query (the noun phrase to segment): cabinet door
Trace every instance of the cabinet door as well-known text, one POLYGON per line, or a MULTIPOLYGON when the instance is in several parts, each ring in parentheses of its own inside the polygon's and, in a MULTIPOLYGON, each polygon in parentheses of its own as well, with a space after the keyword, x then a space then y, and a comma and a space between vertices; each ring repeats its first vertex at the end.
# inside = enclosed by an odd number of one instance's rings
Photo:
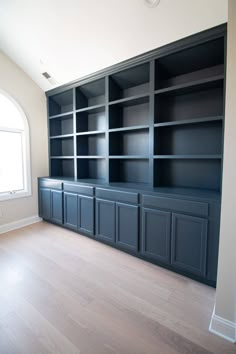
POLYGON ((116 203, 116 243, 127 249, 137 251, 138 249, 138 206, 131 205, 120 203, 116 203))
POLYGON ((72 229, 73 229, 77 230, 78 224, 78 205, 77 201, 78 197, 77 194, 73 193, 64 192, 64 225, 72 229))
POLYGON ((170 262, 170 243, 171 217, 171 213, 169 212, 146 208, 142 208, 142 254, 154 260, 163 262, 168 263, 170 262))
POLYGON ((173 213, 172 218, 172 231, 171 262, 173 265, 181 269, 201 276, 205 276, 206 272, 206 265, 207 243, 207 236, 208 222, 206 219, 178 214, 173 213))
POLYGON ((57 223, 58 223, 62 224, 63 220, 63 192, 61 191, 52 190, 51 193, 51 220, 57 223))
POLYGON ((94 198, 92 197, 82 196, 78 196, 78 230, 86 233, 92 236, 94 235, 94 198))
POLYGON ((96 237, 113 243, 115 242, 115 202, 106 200, 98 199, 96 199, 96 237))
POLYGON ((44 219, 50 219, 51 217, 51 193, 50 189, 40 188, 40 195, 39 208, 39 212, 40 216, 44 219))

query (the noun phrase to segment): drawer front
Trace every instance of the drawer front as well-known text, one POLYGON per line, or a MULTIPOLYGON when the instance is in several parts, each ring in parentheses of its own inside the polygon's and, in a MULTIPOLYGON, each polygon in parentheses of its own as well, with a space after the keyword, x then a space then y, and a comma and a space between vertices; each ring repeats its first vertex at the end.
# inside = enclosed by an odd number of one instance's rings
POLYGON ((88 195, 89 196, 93 196, 94 194, 94 187, 90 186, 85 186, 76 184, 64 183, 64 191, 69 192, 80 194, 88 195))
POLYGON ((170 198, 159 197, 148 195, 142 195, 142 205, 146 207, 151 207, 163 209, 170 209, 171 211, 175 211, 179 212, 188 213, 194 214, 199 216, 208 217, 209 211, 209 207, 208 203, 202 202, 197 202, 193 201, 185 200, 170 198))
POLYGON ((60 181, 52 180, 48 180, 40 179, 39 182, 39 186, 45 188, 55 189, 62 190, 62 185, 64 184, 60 181))
POLYGON ((138 204, 138 193, 136 193, 121 191, 112 190, 100 188, 96 188, 96 195, 98 198, 114 200, 114 201, 131 203, 138 204))

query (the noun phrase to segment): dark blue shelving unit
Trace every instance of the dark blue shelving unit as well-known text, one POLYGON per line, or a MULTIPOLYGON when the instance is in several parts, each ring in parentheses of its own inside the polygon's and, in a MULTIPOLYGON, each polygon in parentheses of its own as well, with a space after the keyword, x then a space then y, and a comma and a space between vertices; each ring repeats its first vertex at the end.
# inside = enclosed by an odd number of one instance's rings
POLYGON ((218 247, 222 170, 223 152, 226 26, 221 25, 126 61, 69 84, 47 92, 48 106, 49 152, 50 176, 39 180, 40 214, 46 220, 58 223, 61 214, 60 224, 145 259, 214 286, 216 279, 218 247), (57 217, 53 217, 55 200, 60 204, 63 212, 57 211, 57 217))

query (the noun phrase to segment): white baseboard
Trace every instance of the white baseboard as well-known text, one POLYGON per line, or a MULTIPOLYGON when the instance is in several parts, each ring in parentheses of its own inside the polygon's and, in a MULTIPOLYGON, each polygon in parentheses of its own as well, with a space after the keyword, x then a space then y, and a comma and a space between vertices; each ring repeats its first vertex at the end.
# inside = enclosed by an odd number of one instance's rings
POLYGON ((42 221, 42 217, 41 219, 38 215, 34 215, 36 216, 33 216, 19 220, 17 220, 17 221, 2 225, 0 225, 0 234, 6 233, 6 232, 10 231, 26 226, 37 222, 42 221))
POLYGON ((215 314, 215 308, 214 308, 210 324, 209 329, 210 332, 223 338, 233 343, 236 343, 236 323, 229 321, 215 314))

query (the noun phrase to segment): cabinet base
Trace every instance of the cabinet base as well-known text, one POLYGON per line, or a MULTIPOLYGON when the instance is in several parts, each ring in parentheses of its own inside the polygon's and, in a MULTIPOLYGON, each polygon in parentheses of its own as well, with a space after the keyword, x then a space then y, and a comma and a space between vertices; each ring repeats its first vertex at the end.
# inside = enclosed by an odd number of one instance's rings
POLYGON ((78 233, 80 235, 88 237, 96 241, 123 252, 135 257, 163 268, 173 272, 191 279, 202 283, 211 287, 216 288, 216 282, 212 280, 206 279, 181 270, 179 270, 172 266, 149 258, 144 256, 141 254, 134 251, 129 250, 121 245, 112 244, 108 241, 102 239, 98 239, 95 234, 93 236, 84 232, 74 230, 61 224, 56 223, 51 221, 52 220, 43 219, 43 221, 48 222, 57 226, 59 226, 71 231, 78 233))

